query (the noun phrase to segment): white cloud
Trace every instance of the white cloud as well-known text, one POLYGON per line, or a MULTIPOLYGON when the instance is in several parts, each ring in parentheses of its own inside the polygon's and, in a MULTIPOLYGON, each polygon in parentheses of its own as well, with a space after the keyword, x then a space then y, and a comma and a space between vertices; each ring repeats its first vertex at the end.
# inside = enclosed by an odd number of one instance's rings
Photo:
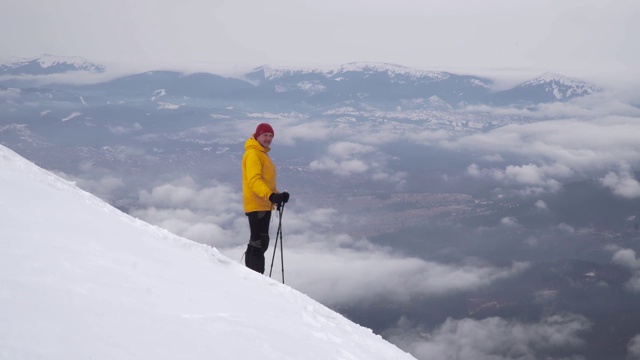
MULTIPOLYGON (((370 169, 370 165, 362 159, 363 155, 374 152, 374 148, 370 146, 349 142, 339 142, 329 145, 326 157, 311 162, 309 167, 313 170, 326 170, 341 176, 350 176, 354 174, 364 173, 370 169)), ((377 163, 373 162, 372 165, 375 167, 377 163)))
POLYGON ((456 292, 468 291, 480 288, 499 280, 514 276, 527 268, 528 264, 518 263, 506 268, 498 268, 486 265, 444 264, 425 261, 418 258, 408 258, 395 255, 387 250, 373 246, 367 242, 355 245, 362 248, 349 248, 344 246, 349 244, 354 240, 347 238, 342 238, 342 245, 337 247, 308 243, 290 250, 286 256, 289 268, 305 269, 288 277, 297 289, 301 289, 322 302, 331 305, 342 305, 365 304, 374 301, 398 301, 402 302, 419 297, 435 297, 456 292))
POLYGON ((628 355, 628 359, 632 360, 635 359, 640 359, 640 334, 638 334, 633 337, 629 342, 627 346, 628 355))
POLYGON ((546 203, 542 200, 537 200, 535 204, 535 206, 537 209, 544 210, 548 210, 548 207, 546 203))
POLYGON ((612 262, 625 268, 631 271, 632 275, 631 279, 624 286, 630 291, 636 293, 640 293, 640 258, 636 258, 636 252, 632 249, 626 249, 614 247, 609 249, 614 251, 612 258, 612 262))
POLYGON ((511 227, 515 227, 520 225, 515 217, 505 217, 500 220, 500 224, 504 226, 511 227))
POLYGON ((82 189, 102 198, 107 200, 111 199, 113 193, 125 188, 126 184, 122 178, 109 175, 105 175, 97 179, 83 178, 70 175, 63 172, 56 172, 57 175, 74 182, 82 189))
POLYGON ((505 169, 495 168, 485 168, 481 169, 478 165, 472 164, 467 169, 467 173, 472 176, 482 178, 487 178, 510 185, 523 186, 529 193, 536 194, 542 192, 557 192, 561 187, 561 183, 553 177, 566 178, 572 175, 572 170, 562 164, 544 165, 527 164, 518 166, 516 165, 508 165, 505 169))
MULTIPOLYGON (((547 357, 550 351, 561 351, 565 353, 579 350, 586 344, 581 335, 590 330, 591 324, 584 316, 572 314, 558 314, 545 317, 539 323, 524 323, 493 317, 480 320, 468 319, 448 319, 435 330, 428 332, 404 319, 400 321, 394 329, 388 331, 386 335, 391 341, 420 359, 494 360, 536 359, 543 358, 550 360, 559 358, 547 357)), ((579 359, 577 354, 568 358, 579 359)))
POLYGON ((348 141, 339 141, 329 145, 325 155, 316 160, 312 161, 309 165, 310 169, 314 171, 327 171, 339 176, 346 177, 357 175, 365 176, 374 181, 386 181, 396 183, 398 187, 402 187, 406 173, 389 171, 386 166, 387 156, 382 153, 372 146, 348 141))
POLYGON ((557 225, 557 228, 562 231, 568 233, 572 234, 576 232, 575 228, 565 223, 562 223, 557 225))
POLYGON ((234 246, 245 242, 248 238, 248 227, 238 216, 243 214, 241 196, 228 185, 222 184, 215 184, 210 187, 200 187, 191 177, 185 177, 171 183, 160 185, 155 187, 149 191, 143 189, 139 194, 139 204, 144 207, 131 210, 132 215, 162 227, 176 234, 198 242, 218 247, 234 246))
POLYGON ((374 147, 351 142, 336 142, 338 143, 331 144, 328 149, 328 153, 333 156, 340 158, 349 158, 352 156, 359 154, 364 154, 374 152, 374 147))
POLYGON ((636 258, 636 252, 632 249, 619 249, 613 254, 612 261, 616 264, 620 265, 628 269, 633 270, 640 270, 640 259, 636 258))
POLYGON ((624 164, 620 166, 619 173, 610 172, 600 179, 600 183, 611 190, 616 195, 622 197, 631 199, 640 197, 640 182, 634 178, 633 172, 628 164, 624 164))
POLYGON ((619 168, 618 173, 610 172, 600 180, 602 184, 610 188, 620 196, 629 197, 640 197, 640 183, 632 177, 632 168, 640 166, 640 149, 637 135, 640 131, 640 124, 637 117, 607 115, 601 118, 571 119, 539 121, 535 123, 505 126, 492 130, 442 142, 442 146, 452 149, 484 153, 492 157, 496 154, 509 155, 510 162, 501 167, 484 168, 476 164, 471 164, 466 171, 471 176, 491 179, 499 183, 519 188, 522 194, 534 194, 559 191, 562 181, 600 176, 613 168, 619 168))
POLYGON ((273 141, 277 145, 291 146, 301 141, 305 142, 312 141, 316 142, 325 140, 331 136, 332 131, 326 122, 308 120, 304 117, 298 118, 288 118, 278 120, 277 122, 272 122, 276 136, 273 141))
POLYGON ((311 170, 326 170, 331 172, 337 175, 344 176, 350 176, 354 174, 365 173, 369 168, 363 161, 359 160, 347 160, 337 161, 333 159, 324 158, 326 159, 316 160, 311 162, 310 165, 311 170))
POLYGON ((139 204, 147 206, 157 206, 179 208, 214 210, 225 209, 234 209, 238 206, 231 205, 241 203, 239 194, 235 193, 231 186, 224 184, 216 184, 212 187, 206 188, 201 188, 192 178, 188 176, 170 183, 161 185, 154 188, 149 192, 145 190, 140 191, 139 198, 139 204))

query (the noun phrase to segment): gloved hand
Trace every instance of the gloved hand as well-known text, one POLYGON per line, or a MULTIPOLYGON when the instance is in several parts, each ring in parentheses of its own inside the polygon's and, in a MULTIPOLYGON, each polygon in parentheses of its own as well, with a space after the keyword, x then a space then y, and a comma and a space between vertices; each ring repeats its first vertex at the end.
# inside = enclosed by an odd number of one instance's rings
POLYGON ((285 192, 281 193, 273 193, 269 196, 269 200, 273 203, 279 205, 281 205, 288 202, 290 196, 288 192, 285 192))

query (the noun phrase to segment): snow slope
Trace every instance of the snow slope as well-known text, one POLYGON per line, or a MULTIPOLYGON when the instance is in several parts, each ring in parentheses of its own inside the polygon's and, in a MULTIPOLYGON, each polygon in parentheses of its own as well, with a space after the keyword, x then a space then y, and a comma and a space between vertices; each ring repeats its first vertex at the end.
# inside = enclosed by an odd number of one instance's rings
POLYGON ((69 182, 39 168, 5 147, 0 148, 0 359, 63 359, 67 360, 132 359, 323 359, 414 359, 378 336, 289 287, 252 271, 221 255, 217 250, 185 239, 126 215, 69 182))

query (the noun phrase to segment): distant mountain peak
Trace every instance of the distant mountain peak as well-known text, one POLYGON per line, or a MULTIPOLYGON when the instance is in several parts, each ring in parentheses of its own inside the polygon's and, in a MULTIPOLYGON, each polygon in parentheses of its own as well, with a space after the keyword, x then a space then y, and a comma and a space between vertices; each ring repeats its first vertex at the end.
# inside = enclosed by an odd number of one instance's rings
POLYGON ((547 93, 551 93, 558 100, 571 98, 575 96, 581 96, 593 94, 601 91, 601 89, 595 85, 586 82, 578 79, 572 78, 552 72, 547 72, 535 78, 525 82, 518 86, 519 88, 536 87, 543 87, 547 93))
POLYGON ((21 75, 25 74, 40 75, 47 75, 72 71, 83 71, 95 73, 102 73, 107 69, 102 65, 93 63, 81 57, 63 56, 59 56, 48 54, 44 54, 35 58, 18 58, 14 57, 5 59, 0 62, 0 74, 13 75, 21 75))
POLYGON ((559 74, 551 72, 546 72, 534 78, 523 83, 522 85, 534 85, 546 83, 554 82, 566 85, 582 85, 587 84, 586 82, 559 74))
POLYGON ((104 71, 104 67, 99 65, 94 64, 85 59, 80 57, 66 56, 59 56, 47 54, 44 54, 35 60, 44 68, 46 68, 62 64, 70 64, 75 66, 79 70, 83 70, 95 72, 99 72, 104 71))

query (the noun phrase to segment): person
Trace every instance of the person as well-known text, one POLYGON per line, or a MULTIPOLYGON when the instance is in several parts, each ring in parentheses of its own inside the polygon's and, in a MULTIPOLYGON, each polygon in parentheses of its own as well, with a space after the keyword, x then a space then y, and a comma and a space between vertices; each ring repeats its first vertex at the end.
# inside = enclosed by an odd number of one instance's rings
POLYGON ((271 125, 267 123, 262 123, 257 126, 254 135, 245 141, 245 150, 242 160, 242 177, 243 203, 245 214, 248 218, 250 231, 250 237, 245 254, 245 265, 249 268, 263 274, 265 270, 265 259, 264 255, 269 245, 269 226, 271 218, 271 213, 275 204, 279 207, 288 202, 289 198, 288 192, 278 192, 276 185, 276 169, 268 154, 275 133, 271 125))

